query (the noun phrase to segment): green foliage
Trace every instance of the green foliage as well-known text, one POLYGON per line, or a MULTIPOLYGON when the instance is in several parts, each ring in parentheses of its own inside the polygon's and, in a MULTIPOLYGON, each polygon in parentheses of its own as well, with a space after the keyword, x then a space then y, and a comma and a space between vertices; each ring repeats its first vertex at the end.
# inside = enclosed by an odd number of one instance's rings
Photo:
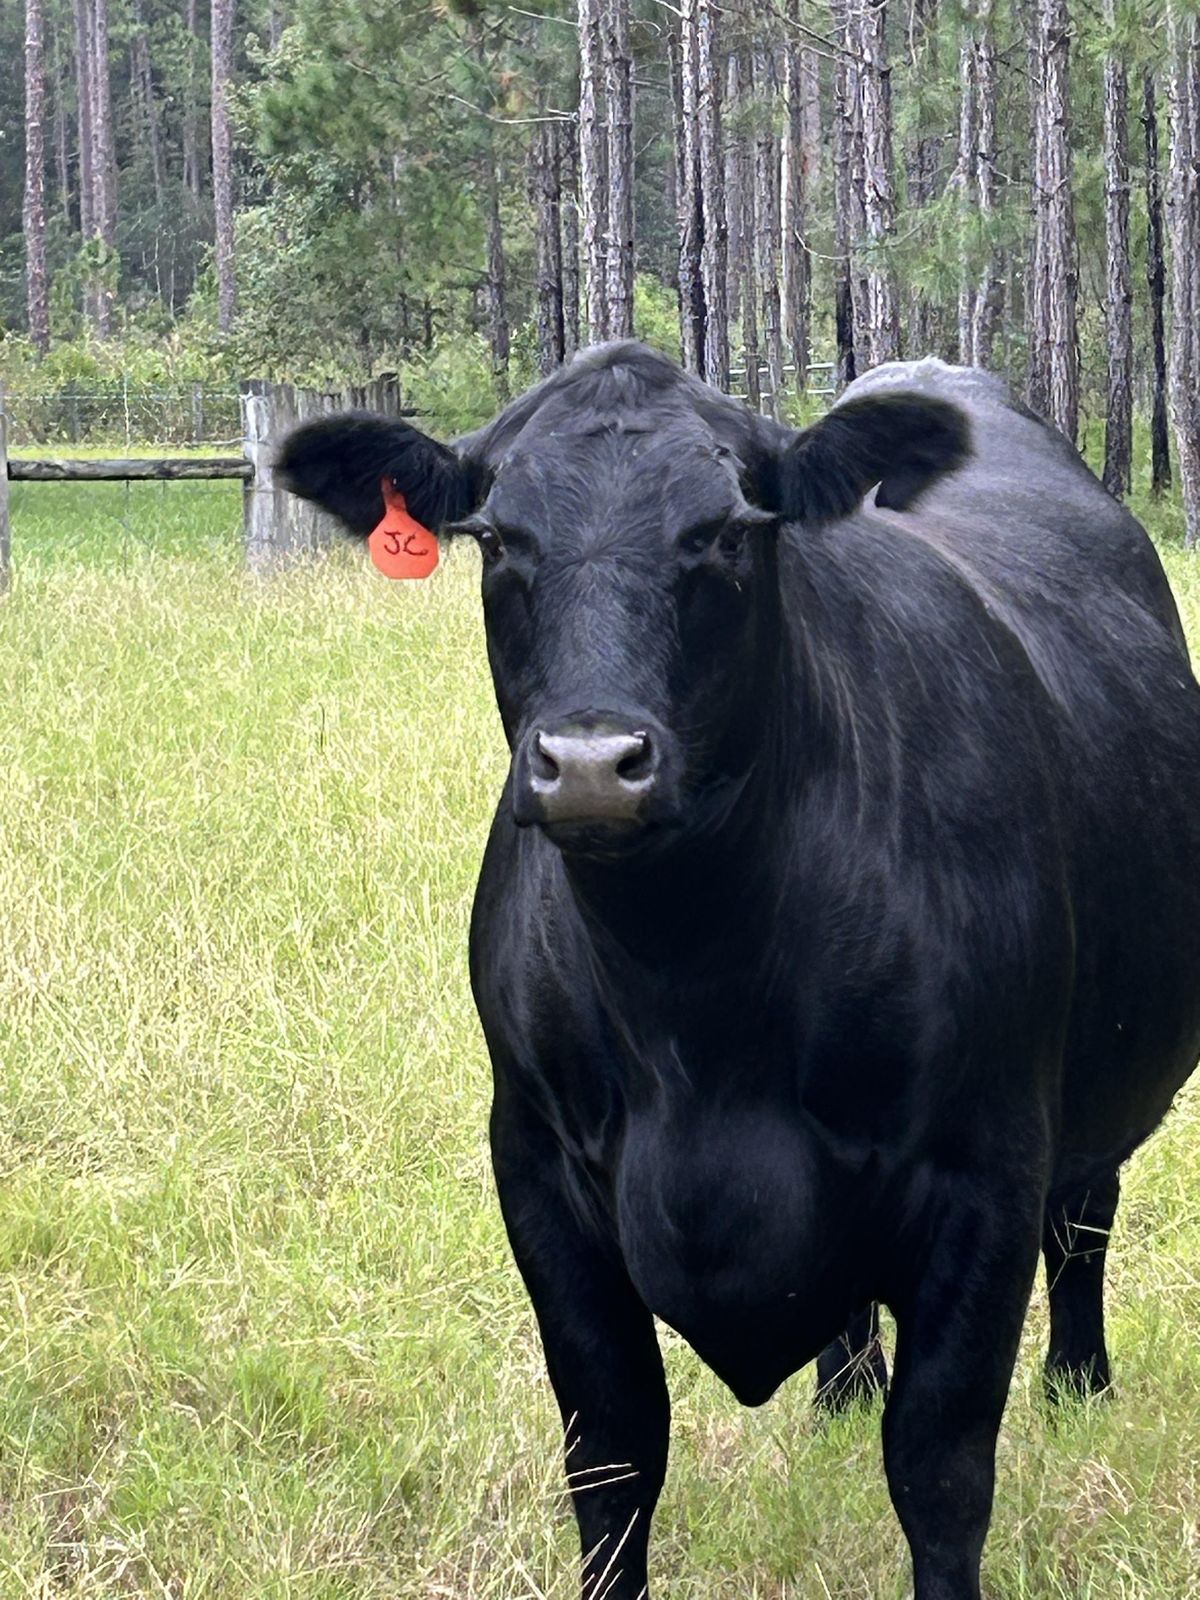
POLYGON ((634 306, 634 331, 637 338, 675 360, 679 360, 681 355, 677 293, 648 274, 640 273, 635 279, 634 306))

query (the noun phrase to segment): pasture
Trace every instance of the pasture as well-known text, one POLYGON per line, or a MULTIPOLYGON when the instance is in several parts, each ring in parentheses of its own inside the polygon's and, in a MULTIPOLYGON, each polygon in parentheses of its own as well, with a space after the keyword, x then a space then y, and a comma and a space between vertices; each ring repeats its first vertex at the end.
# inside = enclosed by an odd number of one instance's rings
MULTIPOLYGON (((0 1598, 173 1600, 565 1600, 575 1593, 575 1533, 561 1489, 558 1424, 529 1307, 506 1248, 486 1156, 488 1069, 467 986, 466 929, 476 867, 506 760, 484 659, 474 549, 454 552, 428 584, 387 586, 349 554, 263 586, 240 572, 238 490, 227 486, 20 486, 12 491, 17 585, 0 616, 0 1598)), ((991 1600, 1197 1600, 1200 1589, 1200 1096, 1194 1090, 1128 1171, 1110 1262, 1110 1342, 1119 1393, 1050 1421, 1039 1399, 1045 1294, 1037 1293, 1001 1441, 998 1502, 983 1572, 991 1600)), ((886 1496, 874 1413, 816 1425, 806 1373, 757 1413, 741 1410, 677 1338, 664 1336, 675 1414, 672 1466, 656 1526, 662 1600, 903 1600, 908 1556, 886 1496)), ((1193 643, 1200 652, 1200 567, 1175 544, 1165 554, 1193 643)))

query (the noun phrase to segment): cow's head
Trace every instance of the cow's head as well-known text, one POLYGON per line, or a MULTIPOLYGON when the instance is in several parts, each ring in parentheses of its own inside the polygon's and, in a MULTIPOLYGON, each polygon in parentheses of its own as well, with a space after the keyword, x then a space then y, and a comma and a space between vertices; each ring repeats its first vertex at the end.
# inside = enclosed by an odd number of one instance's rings
POLYGON ((967 422, 952 406, 926 395, 892 392, 849 400, 799 433, 761 418, 638 344, 615 344, 585 352, 474 435, 447 446, 400 421, 350 413, 298 428, 284 443, 278 466, 288 488, 331 511, 355 534, 366 536, 383 516, 380 477, 389 474, 414 516, 442 538, 471 537, 480 547, 488 649, 498 703, 512 754, 512 811, 518 825, 538 824, 563 849, 596 854, 619 852, 719 811, 753 765, 768 705, 778 691, 782 629, 777 560, 778 530, 844 516, 876 485, 878 504, 902 509, 967 453, 967 422))

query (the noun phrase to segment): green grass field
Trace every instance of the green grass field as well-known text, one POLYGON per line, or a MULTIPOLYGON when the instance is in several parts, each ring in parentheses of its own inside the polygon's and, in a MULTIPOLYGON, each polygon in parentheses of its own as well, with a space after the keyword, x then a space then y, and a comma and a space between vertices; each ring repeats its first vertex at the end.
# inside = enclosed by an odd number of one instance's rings
MULTIPOLYGON (((0 1600, 143 1596, 198 1600, 469 1597, 478 1600, 574 1597, 574 1534, 562 1497, 557 1423, 530 1311, 509 1257, 492 1191, 485 1141, 489 1073, 466 982, 467 917, 478 859, 506 760, 482 651, 474 552, 455 553, 427 585, 385 585, 349 557, 263 586, 239 572, 237 488, 13 486, 16 583, 0 622, 0 1600)), ((1110 1262, 1111 1343, 1120 1394, 1050 1424, 1038 1400, 1045 1300, 1036 1298, 1001 1443, 999 1500, 984 1567, 989 1600, 1181 1600, 1200 1595, 1200 1098, 1194 1094, 1131 1166, 1110 1262)), ((815 1427, 806 1373, 759 1412, 742 1411, 675 1337, 665 1340, 675 1413, 672 1468, 656 1526, 662 1600, 899 1600, 908 1593, 906 1550, 885 1496, 875 1414, 815 1427)), ((1170 572, 1200 650, 1200 558, 1168 550, 1170 572)))

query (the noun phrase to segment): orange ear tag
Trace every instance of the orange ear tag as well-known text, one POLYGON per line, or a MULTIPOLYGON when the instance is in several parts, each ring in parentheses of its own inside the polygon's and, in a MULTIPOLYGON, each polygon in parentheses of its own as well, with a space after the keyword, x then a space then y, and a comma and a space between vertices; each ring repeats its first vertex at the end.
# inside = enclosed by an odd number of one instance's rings
POLYGON ((392 579, 421 579, 430 575, 438 563, 439 553, 436 537, 407 513, 405 497, 394 485, 389 475, 381 478, 381 490, 385 505, 385 515, 368 537, 368 549, 372 562, 383 575, 392 579))

